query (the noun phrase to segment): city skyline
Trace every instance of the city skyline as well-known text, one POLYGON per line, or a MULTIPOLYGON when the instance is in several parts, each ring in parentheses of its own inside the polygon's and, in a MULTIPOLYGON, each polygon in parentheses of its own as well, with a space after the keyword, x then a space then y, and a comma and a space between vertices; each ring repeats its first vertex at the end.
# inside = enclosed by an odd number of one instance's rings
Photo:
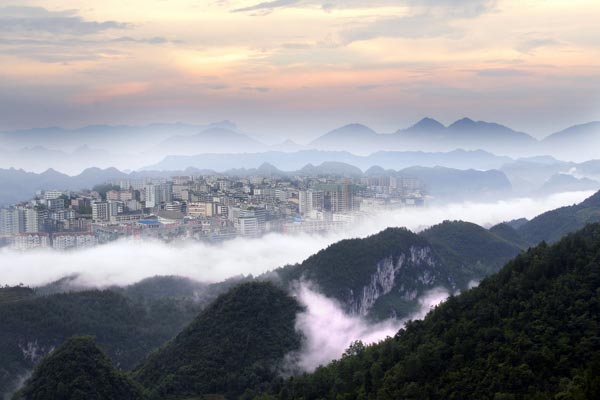
POLYGON ((1 79, 0 131, 54 125, 70 128, 92 124, 141 124, 176 121, 203 123, 229 118, 264 140, 309 138, 349 122, 362 122, 384 133, 408 126, 428 115, 447 124, 464 116, 501 123, 540 137, 574 124, 600 119, 598 43, 600 5, 592 1, 534 1, 520 2, 499 0, 455 1, 340 1, 281 0, 268 2, 252 1, 134 1, 124 5, 111 1, 97 3, 62 0, 30 0, 0 7, 0 22, 6 35, 0 42, 1 79))

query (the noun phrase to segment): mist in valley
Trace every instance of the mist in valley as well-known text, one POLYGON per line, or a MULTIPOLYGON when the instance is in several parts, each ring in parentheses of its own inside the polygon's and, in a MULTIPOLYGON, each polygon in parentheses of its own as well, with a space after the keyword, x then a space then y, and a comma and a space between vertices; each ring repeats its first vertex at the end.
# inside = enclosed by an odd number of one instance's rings
POLYGON ((380 322, 370 321, 360 316, 346 314, 339 303, 321 294, 307 282, 301 282, 293 292, 306 309, 297 315, 296 328, 304 337, 303 348, 297 353, 290 354, 288 358, 288 369, 311 372, 321 365, 325 365, 331 361, 340 357, 354 341, 359 341, 366 345, 372 344, 393 336, 410 320, 420 320, 433 308, 445 300, 451 294, 443 288, 435 288, 424 293, 418 300, 419 304, 418 309, 407 318, 400 320, 391 318, 380 322))
POLYGON ((217 244, 185 240, 168 243, 148 240, 123 240, 83 250, 62 252, 51 250, 20 252, 5 248, 0 251, 0 284, 37 286, 46 284, 69 275, 77 275, 76 283, 83 286, 104 287, 110 285, 127 285, 148 277, 159 275, 178 275, 204 282, 217 282, 238 275, 257 275, 285 265, 298 263, 322 249, 342 239, 364 237, 378 232, 388 227, 405 227, 416 232, 447 220, 464 220, 488 227, 501 222, 521 218, 532 218, 546 211, 580 202, 594 192, 582 191, 562 193, 538 198, 521 198, 491 202, 465 202, 419 208, 406 208, 366 217, 354 224, 351 229, 320 234, 304 234, 290 235, 279 233, 271 233, 259 238, 238 238, 217 244))

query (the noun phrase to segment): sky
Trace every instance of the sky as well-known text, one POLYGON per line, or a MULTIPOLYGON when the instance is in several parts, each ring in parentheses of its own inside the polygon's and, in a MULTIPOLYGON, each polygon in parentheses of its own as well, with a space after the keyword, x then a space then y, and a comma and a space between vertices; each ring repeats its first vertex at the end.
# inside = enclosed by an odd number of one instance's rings
POLYGON ((91 124, 139 124, 177 121, 203 123, 228 119, 261 139, 314 137, 348 122, 362 122, 383 133, 409 126, 427 115, 447 124, 462 117, 499 122, 540 137, 574 124, 600 119, 600 3, 596 0, 270 0, 132 0, 125 2, 118 0, 0 0, 0 130, 51 126, 76 127, 91 124))

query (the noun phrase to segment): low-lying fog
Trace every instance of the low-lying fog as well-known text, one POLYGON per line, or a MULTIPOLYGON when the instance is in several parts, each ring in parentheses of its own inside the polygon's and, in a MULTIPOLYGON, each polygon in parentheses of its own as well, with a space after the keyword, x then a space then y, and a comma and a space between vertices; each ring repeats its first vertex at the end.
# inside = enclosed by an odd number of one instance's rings
POLYGON ((16 285, 21 283, 32 286, 45 284, 68 275, 79 274, 79 284, 97 286, 129 284, 154 275, 179 275, 207 282, 220 281, 236 275, 259 274, 287 264, 300 262, 318 251, 339 240, 354 237, 362 237, 379 232, 387 227, 407 227, 415 232, 446 220, 463 220, 473 222, 487 227, 500 222, 523 217, 531 218, 545 211, 579 202, 590 196, 594 192, 568 192, 535 199, 523 198, 487 203, 459 203, 418 209, 408 208, 373 216, 358 223, 351 229, 319 235, 290 235, 272 233, 256 239, 238 238, 219 244, 211 244, 189 241, 168 244, 156 241, 139 241, 123 240, 85 250, 66 252, 48 250, 17 252, 6 248, 0 251, 0 284, 16 285))
POLYGON ((407 318, 403 320, 390 319, 376 323, 371 322, 361 317, 346 314, 342 308, 336 301, 326 297, 311 288, 309 283, 302 283, 295 291, 298 299, 305 306, 305 310, 297 315, 296 324, 296 330, 302 333, 305 339, 302 348, 299 352, 288 355, 289 368, 293 370, 312 371, 318 367, 340 357, 349 346, 355 341, 360 340, 366 345, 378 342, 388 337, 393 337, 404 325, 409 320, 415 320, 422 319, 431 309, 445 300, 450 295, 444 288, 435 288, 423 294, 419 299, 419 309, 407 318))
MULTIPOLYGON (((126 285, 154 275, 179 275, 206 282, 223 280, 236 275, 259 274, 287 264, 300 262, 321 249, 344 238, 361 237, 376 233, 388 227, 402 226, 417 231, 446 220, 466 220, 488 227, 500 222, 524 217, 529 219, 548 210, 580 202, 594 192, 568 192, 535 199, 525 198, 489 203, 464 203, 414 209, 404 209, 373 216, 358 223, 350 230, 319 235, 288 235, 272 233, 257 239, 239 238, 216 245, 190 241, 168 244, 156 241, 136 241, 124 240, 86 250, 67 252, 48 250, 28 252, 17 252, 5 249, 0 252, 0 285, 22 283, 33 286, 47 283, 68 275, 78 274, 78 283, 87 286, 126 285)), ((312 288, 310 282, 302 282, 294 290, 295 297, 306 307, 296 317, 296 330, 304 336, 302 349, 286 356, 285 374, 309 371, 340 357, 353 341, 360 340, 366 345, 380 341, 397 333, 408 320, 422 319, 429 310, 446 299, 449 294, 444 288, 436 288, 425 293, 419 299, 419 309, 405 320, 391 319, 376 323, 355 315, 348 315, 336 301, 326 297, 312 288)))

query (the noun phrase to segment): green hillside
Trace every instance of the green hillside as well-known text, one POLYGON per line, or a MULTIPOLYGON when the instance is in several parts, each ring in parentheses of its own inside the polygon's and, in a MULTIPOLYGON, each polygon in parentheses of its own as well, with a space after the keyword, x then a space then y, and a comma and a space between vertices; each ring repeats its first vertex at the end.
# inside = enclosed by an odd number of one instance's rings
POLYGON ((17 379, 32 369, 37 362, 53 348, 60 346, 69 337, 77 335, 91 335, 95 337, 98 344, 120 368, 128 369, 133 367, 149 353, 180 332, 195 316, 201 308, 200 304, 187 300, 149 300, 143 303, 112 291, 88 291, 34 297, 29 289, 29 295, 17 301, 0 303, 0 394, 9 392, 17 379))
POLYGON ((299 304, 282 290, 270 283, 253 282, 240 285, 220 297, 197 317, 193 322, 171 341, 150 356, 134 373, 135 378, 148 389, 152 397, 157 399, 184 398, 207 394, 222 394, 233 397, 251 389, 257 389, 276 378, 286 354, 299 348, 301 339, 294 329, 296 315, 300 308, 299 304))
MULTIPOLYGON (((515 245, 520 248, 525 249, 532 246, 532 243, 530 243, 522 237, 517 230, 509 223, 500 223, 490 228, 489 231, 495 235, 515 245)), ((525 223, 527 222, 525 219, 525 223)))
POLYGON ((461 221, 445 221, 442 223, 434 226, 420 233, 421 236, 427 239, 453 272, 453 278, 460 288, 465 288, 469 281, 476 279, 481 279, 497 271, 508 261, 516 256, 523 248, 480 226, 472 223, 461 221))
POLYGON ((113 367, 109 359, 95 344, 91 337, 75 337, 68 340, 41 362, 23 388, 12 399, 17 400, 128 400, 143 400, 142 389, 128 377, 113 367))
POLYGON ((600 222, 600 192, 598 192, 581 203, 575 205, 559 208, 542 214, 523 225, 518 230, 519 235, 529 242, 536 244, 545 241, 549 243, 553 243, 559 240, 565 235, 583 228, 586 224, 600 222))
POLYGON ((4 303, 9 303, 22 300, 33 297, 35 293, 31 288, 19 286, 12 287, 6 286, 8 287, 0 287, 0 305, 4 303))
POLYGON ((345 240, 338 242, 310 257, 301 264, 289 266, 276 270, 277 276, 286 284, 300 280, 308 280, 317 286, 322 293, 339 301, 348 312, 365 315, 377 320, 391 317, 405 318, 417 309, 419 296, 431 289, 442 287, 450 292, 467 289, 470 281, 479 280, 498 270, 509 260, 520 252, 522 248, 475 224, 459 221, 446 221, 427 230, 418 235, 404 228, 390 228, 366 238, 345 240))
POLYGON ((295 378, 272 387, 273 397, 283 399, 574 399, 597 399, 600 392, 600 224, 594 224, 563 239, 553 246, 541 245, 522 254, 508 264, 497 274, 484 280, 479 287, 452 298, 438 307, 422 321, 411 322, 394 337, 366 348, 355 346, 340 360, 318 369, 315 373, 295 378))

